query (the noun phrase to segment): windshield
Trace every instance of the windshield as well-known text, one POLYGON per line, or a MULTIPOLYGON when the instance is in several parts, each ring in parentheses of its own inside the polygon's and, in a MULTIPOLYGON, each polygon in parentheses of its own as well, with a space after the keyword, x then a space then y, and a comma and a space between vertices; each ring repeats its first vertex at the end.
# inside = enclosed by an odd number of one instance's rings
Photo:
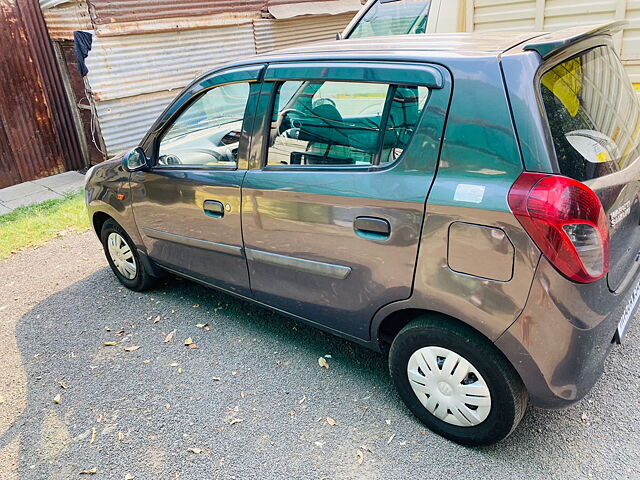
POLYGON ((348 38, 362 38, 366 37, 426 33, 428 16, 431 0, 377 0, 368 10, 358 23, 348 38))

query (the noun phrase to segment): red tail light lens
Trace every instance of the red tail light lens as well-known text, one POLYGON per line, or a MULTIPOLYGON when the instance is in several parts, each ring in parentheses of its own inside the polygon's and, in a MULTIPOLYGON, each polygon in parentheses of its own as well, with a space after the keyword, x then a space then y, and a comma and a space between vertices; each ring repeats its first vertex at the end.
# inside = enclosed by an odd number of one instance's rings
POLYGON ((508 202, 515 216, 547 259, 564 275, 571 280, 582 283, 592 282, 604 276, 609 270, 610 261, 609 232, 605 213, 600 201, 593 191, 578 181, 562 176, 525 172, 516 180, 509 193, 508 202))

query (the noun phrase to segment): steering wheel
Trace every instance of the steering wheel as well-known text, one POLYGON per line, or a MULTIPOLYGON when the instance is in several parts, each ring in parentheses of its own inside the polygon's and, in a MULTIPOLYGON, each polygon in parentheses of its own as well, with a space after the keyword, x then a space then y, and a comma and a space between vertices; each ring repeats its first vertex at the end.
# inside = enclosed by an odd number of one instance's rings
POLYGON ((167 154, 169 155, 163 155, 158 158, 158 164, 161 165, 178 165, 182 164, 182 162, 178 156, 171 154, 167 154))
POLYGON ((337 106, 334 100, 329 98, 322 98, 315 100, 312 104, 312 109, 314 109, 320 106, 325 105, 330 105, 337 109, 337 106))

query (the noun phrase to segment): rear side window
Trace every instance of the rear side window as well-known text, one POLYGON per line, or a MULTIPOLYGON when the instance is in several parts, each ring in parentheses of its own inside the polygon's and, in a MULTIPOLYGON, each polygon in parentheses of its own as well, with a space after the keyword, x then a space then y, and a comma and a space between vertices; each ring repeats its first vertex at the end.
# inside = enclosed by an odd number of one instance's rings
POLYGON ((540 88, 561 173, 577 180, 584 181, 603 176, 621 170, 640 156, 640 108, 637 97, 620 61, 609 47, 598 47, 557 65, 542 76, 540 88))
POLYGON ((350 82, 295 81, 282 83, 279 87, 274 108, 267 157, 267 165, 369 166, 389 163, 397 160, 406 148, 415 130, 428 96, 428 88, 422 87, 350 82))
POLYGON ((369 9, 361 19, 351 33, 348 38, 361 38, 366 37, 426 33, 428 17, 431 4, 431 0, 378 0, 369 9))

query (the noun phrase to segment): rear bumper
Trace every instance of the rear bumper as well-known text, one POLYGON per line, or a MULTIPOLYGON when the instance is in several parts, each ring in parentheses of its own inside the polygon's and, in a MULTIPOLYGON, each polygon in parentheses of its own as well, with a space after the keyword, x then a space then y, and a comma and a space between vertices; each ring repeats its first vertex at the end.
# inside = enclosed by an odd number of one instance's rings
POLYGON ((623 293, 613 294, 608 290, 606 278, 591 284, 576 284, 564 278, 542 257, 535 276, 526 306, 518 319, 495 343, 511 362, 519 373, 529 392, 531 403, 542 408, 560 408, 568 406, 584 397, 602 374, 604 362, 611 349, 618 324, 640 275, 639 268, 623 293))

